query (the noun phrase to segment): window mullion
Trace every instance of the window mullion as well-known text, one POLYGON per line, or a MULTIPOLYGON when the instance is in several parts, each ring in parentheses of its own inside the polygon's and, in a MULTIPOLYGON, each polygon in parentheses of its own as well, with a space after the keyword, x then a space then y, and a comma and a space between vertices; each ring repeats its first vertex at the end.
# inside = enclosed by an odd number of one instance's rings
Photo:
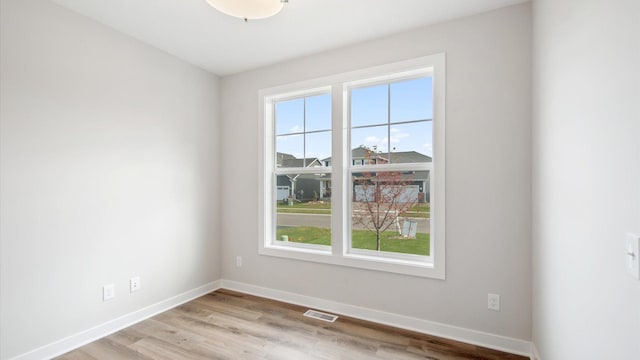
POLYGON ((396 164, 366 165, 361 165, 351 166, 350 169, 353 172, 366 172, 389 171, 430 171, 434 169, 432 163, 394 163, 396 164))
POLYGON ((332 173, 332 167, 307 167, 305 168, 277 168, 274 172, 275 176, 286 175, 309 174, 328 173, 332 173))
POLYGON ((345 215, 348 210, 345 198, 346 185, 345 172, 346 168, 345 163, 348 159, 347 152, 348 147, 346 133, 348 128, 347 121, 347 111, 344 107, 345 102, 348 103, 345 98, 347 93, 341 84, 332 84, 332 102, 331 106, 332 112, 332 203, 332 218, 331 222, 332 226, 332 254, 335 256, 342 256, 345 251, 345 247, 344 240, 348 238, 345 220, 345 215))
POLYGON ((387 87, 387 151, 387 155, 389 163, 391 163, 391 132, 390 128, 391 120, 391 84, 388 84, 387 87))
POLYGON ((306 113, 307 115, 306 109, 307 97, 305 97, 303 101, 303 134, 304 132, 303 139, 303 166, 306 167, 307 165, 306 163, 307 155, 306 138, 307 140, 306 129, 306 113))

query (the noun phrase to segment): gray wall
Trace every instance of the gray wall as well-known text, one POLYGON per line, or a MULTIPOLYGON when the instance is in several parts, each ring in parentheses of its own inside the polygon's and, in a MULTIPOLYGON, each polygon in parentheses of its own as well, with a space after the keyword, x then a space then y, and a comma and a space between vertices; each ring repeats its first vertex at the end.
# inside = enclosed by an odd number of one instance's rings
POLYGON ((223 278, 290 292, 527 340, 531 337, 530 301, 531 297, 530 226, 531 209, 530 132, 531 13, 528 3, 397 35, 228 77, 222 79, 222 146, 230 154, 222 166, 222 202, 223 278), (358 269, 297 261, 258 255, 258 213, 256 208, 259 151, 257 147, 258 97, 259 89, 432 54, 440 52, 447 53, 447 280, 443 281, 358 269), (487 296, 489 292, 502 294, 502 312, 487 311, 487 296), (235 256, 243 256, 243 267, 235 267, 235 256))
POLYGON ((218 223, 219 172, 215 171, 218 151, 218 80, 215 76, 49 2, 37 0, 1 0, 0 174, 1 316, 1 358, 8 358, 90 328, 220 278, 218 223), (102 284, 116 283, 116 298, 104 304, 101 298, 102 284), (142 276, 142 290, 134 295, 128 293, 128 279, 135 275, 142 276))
POLYGON ((544 360, 565 359, 640 359, 640 282, 626 273, 624 237, 627 232, 640 232, 640 0, 599 1, 593 0, 534 0, 534 32, 533 203, 533 338, 544 360))

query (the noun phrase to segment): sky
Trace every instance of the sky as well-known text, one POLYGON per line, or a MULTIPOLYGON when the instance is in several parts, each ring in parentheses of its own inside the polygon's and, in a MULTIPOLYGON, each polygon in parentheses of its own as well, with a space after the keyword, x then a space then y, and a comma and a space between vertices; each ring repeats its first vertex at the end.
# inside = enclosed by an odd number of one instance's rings
MULTIPOLYGON (((387 152, 390 146, 392 151, 413 151, 432 156, 432 124, 433 106, 432 77, 426 77, 380 85, 353 89, 351 95, 351 107, 350 118, 352 129, 350 133, 352 149, 362 145, 376 149, 380 152, 387 152), (402 122, 423 120, 411 123, 402 122)), ((317 157, 323 159, 331 156, 331 94, 325 94, 316 96, 280 102, 276 103, 276 151, 293 155, 299 158, 317 157), (305 134, 290 135, 305 132, 305 134)))

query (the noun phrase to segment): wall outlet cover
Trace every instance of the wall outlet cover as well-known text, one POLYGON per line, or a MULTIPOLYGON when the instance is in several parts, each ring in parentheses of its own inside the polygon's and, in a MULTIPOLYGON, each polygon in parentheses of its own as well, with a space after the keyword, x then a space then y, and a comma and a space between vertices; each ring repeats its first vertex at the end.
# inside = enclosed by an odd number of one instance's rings
POLYGON ((140 290, 141 284, 141 282, 140 277, 134 277, 130 279, 130 292, 132 293, 137 291, 140 290))
POLYGON ((107 301, 113 299, 115 296, 115 285, 113 284, 108 284, 103 286, 103 301, 107 301))
POLYGON ((500 311, 500 295, 496 294, 488 294, 488 309, 491 310, 496 311, 500 311))

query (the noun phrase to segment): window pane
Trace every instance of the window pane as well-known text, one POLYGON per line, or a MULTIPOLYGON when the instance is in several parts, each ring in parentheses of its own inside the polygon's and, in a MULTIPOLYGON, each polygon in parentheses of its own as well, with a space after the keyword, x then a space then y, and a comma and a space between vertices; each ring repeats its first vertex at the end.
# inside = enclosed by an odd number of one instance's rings
POLYGON ((276 135, 304 132, 304 98, 292 100, 277 102, 275 106, 275 121, 276 135))
POLYGON ((331 99, 330 94, 325 94, 306 98, 306 124, 305 131, 327 130, 331 130, 331 99))
POLYGON ((353 89, 351 92, 351 127, 367 125, 382 124, 388 124, 388 85, 381 85, 377 86, 353 89))
POLYGON ((388 132, 389 126, 385 125, 380 126, 352 129, 351 132, 352 158, 353 160, 362 159, 371 159, 375 163, 386 163, 388 148, 388 132), (370 153, 366 153, 365 149, 368 149, 370 153))
POLYGON ((429 171, 417 171, 415 172, 396 172, 354 173, 352 179, 352 248, 356 249, 422 255, 429 255, 430 243, 429 171))
POLYGON ((391 110, 391 122, 432 119, 433 108, 432 77, 423 78, 392 83, 390 86, 391 110))
MULTIPOLYGON (((321 161, 331 157, 331 153, 332 139, 330 131, 321 132, 313 133, 306 134, 306 154, 307 162, 306 166, 309 166, 314 159, 318 159, 322 164, 325 164, 321 161)), ((315 162, 313 165, 315 166, 315 162)))
POLYGON ((391 152, 390 159, 392 163, 427 162, 431 162, 433 152, 432 121, 421 122, 397 125, 390 126, 391 142, 391 152))
POLYGON ((275 106, 276 132, 276 167, 306 167, 313 164, 315 159, 321 160, 331 157, 331 99, 330 94, 326 94, 292 100, 277 102, 275 106))
POLYGON ((276 136, 276 167, 303 167, 302 160, 304 156, 304 135, 285 135, 285 136, 276 136))
POLYGON ((276 221, 277 225, 275 241, 312 245, 331 245, 331 209, 330 174, 322 173, 317 174, 277 175, 276 200, 276 221))

